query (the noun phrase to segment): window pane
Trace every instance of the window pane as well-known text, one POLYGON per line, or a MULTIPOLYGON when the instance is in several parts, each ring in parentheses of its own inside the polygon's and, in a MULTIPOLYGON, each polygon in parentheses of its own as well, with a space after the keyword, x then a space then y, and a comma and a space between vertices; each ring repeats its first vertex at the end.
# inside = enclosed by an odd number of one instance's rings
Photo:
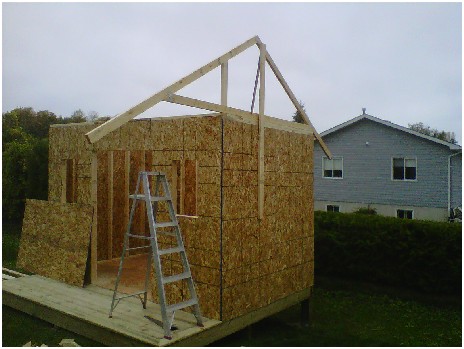
POLYGON ((400 167, 394 167, 393 172, 393 177, 394 179, 398 179, 400 180, 404 179, 404 171, 403 167, 399 168, 400 167))
POLYGON ((394 158, 393 161, 393 178, 399 180, 403 180, 404 178, 404 159, 402 158, 394 158))
POLYGON ((412 214, 413 216, 413 211, 408 211, 410 210, 406 211, 406 215, 407 219, 413 219, 412 214))
POLYGON ((333 159, 333 169, 336 170, 340 170, 341 172, 342 168, 342 159, 333 159))
POLYGON ((397 217, 400 218, 404 218, 404 210, 397 210, 397 217))
POLYGON ((333 173, 333 177, 340 178, 342 178, 342 171, 340 170, 334 170, 333 173))
POLYGON ((405 166, 408 167, 416 167, 416 159, 405 159, 405 166))
POLYGON ((406 167, 405 171, 405 175, 406 179, 413 180, 417 179, 416 178, 416 168, 414 167, 406 167))
POLYGON ((323 169, 326 170, 332 170, 332 161, 327 158, 324 157, 323 160, 323 169))
POLYGON ((416 159, 405 159, 405 178, 411 180, 415 180, 416 178, 416 169, 417 165, 416 163, 416 159))
POLYGON ((324 177, 333 177, 332 174, 332 170, 324 170, 324 177))

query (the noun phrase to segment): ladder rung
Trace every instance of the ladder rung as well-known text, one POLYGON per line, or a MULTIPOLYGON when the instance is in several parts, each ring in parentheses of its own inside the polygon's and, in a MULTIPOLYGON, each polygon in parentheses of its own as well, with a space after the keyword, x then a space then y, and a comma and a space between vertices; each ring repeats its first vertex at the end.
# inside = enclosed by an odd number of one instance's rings
POLYGON ((183 251, 184 251, 184 248, 180 246, 178 246, 176 247, 170 248, 162 250, 159 250, 159 255, 162 255, 176 253, 183 251))
POLYGON ((157 235, 161 234, 162 235, 166 235, 174 237, 176 237, 176 233, 169 231, 157 231, 156 233, 157 235))
POLYGON ((174 227, 178 225, 177 224, 176 222, 162 222, 160 223, 155 223, 155 226, 158 228, 170 227, 174 227))
POLYGON ((114 298, 116 299, 114 300, 118 300, 131 297, 137 296, 145 293, 145 291, 142 291, 138 292, 131 294, 126 295, 114 298))
POLYGON ((170 283, 185 279, 190 278, 191 276, 190 272, 185 272, 183 273, 174 275, 167 277, 163 277, 162 280, 163 284, 170 283))
POLYGON ((150 248, 151 246, 152 245, 148 245, 146 246, 136 247, 130 248, 126 248, 126 251, 141 249, 146 248, 150 248))
MULTIPOLYGON (((150 201, 167 201, 171 200, 171 198, 166 196, 151 196, 150 199, 150 201)), ((140 200, 144 200, 146 199, 146 195, 144 194, 132 194, 128 196, 130 197, 128 198, 140 200)))
POLYGON ((151 240, 149 239, 154 239, 153 237, 149 236, 142 235, 136 234, 128 234, 129 237, 137 238, 142 239, 151 240))
POLYGON ((169 314, 169 312, 173 312, 193 305, 198 304, 198 302, 196 298, 193 298, 186 301, 179 303, 170 305, 166 307, 166 310, 169 314))

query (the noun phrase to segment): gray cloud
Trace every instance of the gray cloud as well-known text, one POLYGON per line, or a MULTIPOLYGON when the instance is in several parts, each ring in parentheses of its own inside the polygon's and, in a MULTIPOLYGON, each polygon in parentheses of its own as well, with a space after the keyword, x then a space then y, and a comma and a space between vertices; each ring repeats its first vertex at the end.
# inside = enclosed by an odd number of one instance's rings
MULTIPOLYGON (((259 35, 297 97, 303 101, 317 130, 322 131, 360 114, 363 106, 372 115, 403 125, 422 121, 432 127, 456 132, 461 143, 462 84, 461 3, 335 3, 327 4, 305 3, 145 3, 133 4, 111 3, 84 3, 76 4, 54 3, 3 3, 3 112, 19 106, 31 106, 38 110, 46 109, 65 116, 80 108, 86 111, 95 110, 102 115, 114 115, 122 112, 254 35, 259 35)), ((251 49, 230 62, 230 105, 248 109, 250 105, 258 55, 258 49, 251 49)), ((266 113, 289 119, 294 109, 268 69, 266 113)), ((181 94, 219 102, 219 72, 215 71, 185 89, 181 94)), ((146 115, 186 114, 192 110, 163 104, 149 110, 146 115)))

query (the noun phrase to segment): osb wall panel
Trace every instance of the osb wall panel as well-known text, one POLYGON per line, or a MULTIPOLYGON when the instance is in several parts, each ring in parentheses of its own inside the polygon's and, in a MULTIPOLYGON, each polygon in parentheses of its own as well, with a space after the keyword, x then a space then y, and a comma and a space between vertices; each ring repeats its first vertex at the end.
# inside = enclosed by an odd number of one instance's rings
MULTIPOLYGON (((312 178, 312 139, 307 136, 269 129, 265 130, 265 190, 264 219, 260 222, 257 217, 258 177, 258 127, 215 117, 132 121, 103 138, 96 146, 96 151, 114 150, 113 217, 113 257, 120 257, 128 216, 127 186, 133 191, 135 168, 166 172, 175 196, 180 198, 177 205, 183 214, 183 197, 185 186, 185 161, 198 162, 196 210, 199 219, 179 218, 188 256, 197 286, 203 313, 208 317, 225 320, 244 314, 311 285, 313 276, 312 178), (177 161, 179 168, 174 171, 173 161, 177 161), (125 155, 129 151, 129 165, 125 155)), ((90 168, 90 150, 76 140, 79 153, 67 147, 64 154, 73 158, 83 154, 82 163, 88 165, 78 169, 79 173, 90 168)), ((169 302, 174 303, 188 296, 186 285, 181 282, 170 286, 167 293, 169 302)), ((163 256, 163 268, 166 273, 179 273, 180 259, 174 256, 163 256)), ((54 174, 50 176, 50 197, 60 197, 60 177, 54 174)), ((51 171, 59 170, 60 152, 54 149, 55 157, 49 166, 51 171)), ((66 142, 69 131, 55 132, 54 137, 66 142)), ((175 244, 167 238, 161 238, 160 246, 169 247, 175 244)), ((80 188, 90 183, 84 177, 80 188)), ((165 211, 159 216, 167 220, 165 211)), ((148 232, 147 220, 143 229, 148 232)), ((79 132, 82 136, 87 130, 79 132)))
POLYGON ((257 126, 224 120, 223 188, 223 201, 222 240, 223 244, 222 265, 222 320, 234 318, 271 303, 288 295, 308 287, 313 281, 312 172, 312 141, 311 137, 273 129, 265 128, 265 187, 264 216, 262 222, 257 219, 258 209, 258 130, 257 126))
POLYGON ((50 201, 60 201, 62 189, 61 167, 63 163, 71 163, 70 159, 74 165, 72 170, 74 178, 74 195, 70 201, 85 204, 90 204, 90 177, 91 151, 91 147, 85 139, 84 134, 96 126, 86 123, 82 124, 73 124, 65 126, 50 127, 49 138, 49 186, 48 197, 50 201))
POLYGON ((98 180, 97 191, 97 210, 98 214, 97 219, 97 260, 106 260, 112 258, 108 254, 108 224, 109 219, 108 214, 108 201, 109 197, 108 186, 109 177, 108 168, 108 154, 105 152, 99 152, 97 155, 97 176, 98 180))
MULTIPOLYGON (((113 218, 112 235, 112 257, 116 258, 121 256, 123 243, 127 225, 127 206, 129 202, 126 191, 126 157, 124 151, 113 151, 113 197, 112 214, 113 218)), ((101 214, 97 210, 97 217, 101 214)), ((97 183, 97 187, 101 184, 97 183)), ((98 223, 98 217, 96 222, 98 223)))
POLYGON ((56 202, 33 200, 27 200, 24 217, 18 259, 18 266, 28 271, 73 285, 83 286, 89 247, 93 210, 91 206, 75 204, 64 204, 56 202))
MULTIPOLYGON (((152 121, 151 136, 153 170, 165 172, 173 190, 173 180, 176 180, 176 192, 183 186, 180 196, 187 194, 179 205, 182 214, 192 214, 196 211, 197 219, 178 217, 188 259, 195 283, 202 313, 209 318, 220 319, 220 227, 221 205, 221 119, 217 117, 177 119, 166 122, 152 121), (174 179, 174 166, 180 165, 179 177, 174 179), (173 137, 167 132, 159 130, 169 130, 177 133, 177 137, 173 137), (161 139, 165 141, 160 144, 155 144, 154 139, 161 139)), ((166 286, 166 296, 170 304, 181 302, 189 297, 188 287, 185 282, 178 282, 166 286)), ((183 271, 179 253, 163 257, 163 271, 169 275, 179 274, 183 271)), ((168 238, 163 238, 163 247, 170 247, 176 243, 168 238)), ((152 279, 153 293, 157 302, 155 281, 152 279)), ((166 215, 162 218, 167 219, 166 215)))

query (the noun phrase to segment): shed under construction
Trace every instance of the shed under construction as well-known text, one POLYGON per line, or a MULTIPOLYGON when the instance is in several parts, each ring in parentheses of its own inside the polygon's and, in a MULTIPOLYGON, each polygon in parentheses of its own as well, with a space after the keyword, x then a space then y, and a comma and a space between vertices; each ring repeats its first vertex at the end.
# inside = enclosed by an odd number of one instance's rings
MULTIPOLYGON (((160 171, 167 174, 202 312, 208 318, 221 321, 234 319, 271 307, 273 303, 291 299, 286 306, 309 297, 314 278, 313 191, 313 141, 318 140, 327 155, 331 155, 288 86, 260 39, 255 36, 244 43, 125 112, 105 122, 51 126, 49 140, 49 202, 28 201, 18 262, 24 269, 70 284, 82 287, 87 284, 112 288, 129 218, 130 199, 140 171, 160 171), (227 107, 228 60, 254 45, 259 47, 259 114, 227 107), (306 123, 300 124, 266 116, 264 112, 265 80, 265 62, 270 67, 306 123), (174 94, 179 90, 217 67, 221 67, 221 105, 174 94), (162 101, 208 110, 211 114, 130 120, 162 101), (47 231, 47 238, 42 238, 38 231, 47 231), (73 242, 69 241, 69 232, 75 233, 73 242), (40 246, 33 245, 38 238, 41 242, 40 246)), ((145 249, 128 256, 131 271, 123 277, 123 286, 135 288, 143 282, 146 265, 145 249)), ((168 285, 166 293, 169 303, 179 303, 187 293, 185 282, 179 281, 168 285)), ((182 267, 180 260, 171 255, 161 257, 164 275, 180 274, 182 267)), ((149 235, 145 209, 141 206, 135 213, 134 224, 139 232, 149 235)), ((168 236, 158 239, 162 247, 171 247, 175 242, 168 236)), ((166 208, 161 207, 161 215, 166 215, 166 208)), ((152 292, 156 303, 156 292, 152 292)))

